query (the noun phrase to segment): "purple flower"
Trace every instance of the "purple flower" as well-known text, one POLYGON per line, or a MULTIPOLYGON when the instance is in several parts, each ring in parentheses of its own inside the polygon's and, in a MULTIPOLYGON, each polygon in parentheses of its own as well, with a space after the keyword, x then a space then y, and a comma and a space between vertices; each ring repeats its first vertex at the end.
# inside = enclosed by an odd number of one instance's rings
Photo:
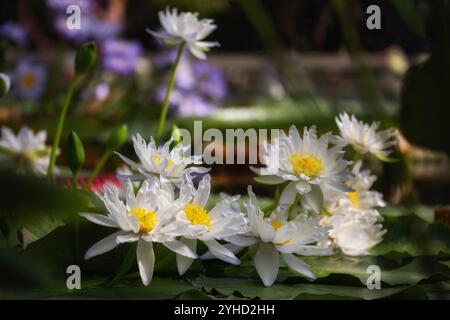
POLYGON ((79 43, 89 40, 95 40, 100 41, 113 38, 122 30, 122 26, 120 20, 111 18, 111 15, 106 14, 109 8, 101 5, 100 1, 76 0, 47 0, 47 5, 52 8, 55 14, 54 23, 55 30, 65 38, 72 41, 79 43), (69 29, 66 24, 67 20, 67 15, 66 10, 69 5, 79 5, 81 12, 81 29, 69 29))
POLYGON ((11 21, 7 21, 9 22, 6 22, 0 26, 0 36, 10 40, 15 43, 19 45, 23 45, 26 43, 27 39, 27 32, 25 28, 19 24, 15 22, 11 21))
POLYGON ((40 64, 33 63, 30 58, 26 58, 19 62, 16 70, 13 82, 19 96, 31 101, 35 101, 40 98, 45 88, 46 76, 46 70, 44 66, 40 64))
POLYGON ((227 88, 225 78, 221 70, 214 66, 203 61, 195 63, 193 68, 198 90, 203 94, 208 96, 214 99, 223 99, 227 92, 227 88))
POLYGON ((105 69, 117 74, 124 75, 132 74, 135 70, 136 64, 141 55, 142 50, 139 42, 135 41, 117 40, 108 40, 103 42, 101 47, 103 59, 102 60, 102 64, 105 69))
POLYGON ((177 111, 179 115, 184 116, 205 116, 211 114, 216 107, 216 106, 203 97, 195 94, 188 94, 183 95, 183 97, 179 103, 177 107, 177 111))
MULTIPOLYGON (((185 52, 181 58, 178 66, 175 81, 175 86, 170 99, 170 104, 181 116, 204 116, 210 114, 215 108, 218 102, 226 96, 227 90, 226 80, 221 70, 213 65, 203 61, 193 62, 191 57, 185 52)), ((176 57, 176 52, 172 50, 168 52, 165 50, 163 54, 156 56, 153 62, 156 67, 160 69, 165 68, 169 70, 176 57)), ((155 95, 158 102, 162 102, 166 94, 166 80, 163 85, 157 88, 155 95)))

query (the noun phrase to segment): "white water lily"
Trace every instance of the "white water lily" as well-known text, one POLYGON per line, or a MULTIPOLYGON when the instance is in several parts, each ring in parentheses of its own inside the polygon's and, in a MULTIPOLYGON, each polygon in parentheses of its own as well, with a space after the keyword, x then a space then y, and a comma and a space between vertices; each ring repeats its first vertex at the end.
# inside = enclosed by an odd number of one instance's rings
POLYGON ((280 199, 281 205, 293 203, 295 198, 298 193, 303 196, 303 201, 316 212, 320 212, 323 202, 322 187, 327 187, 339 191, 351 191, 348 187, 343 184, 342 180, 349 175, 346 169, 349 162, 343 159, 343 151, 340 145, 329 148, 329 142, 335 138, 330 133, 325 134, 318 138, 314 127, 308 129, 304 128, 303 139, 300 135, 296 127, 292 125, 287 136, 284 132, 281 132, 279 139, 264 145, 264 154, 262 158, 262 163, 267 167, 260 169, 252 169, 262 176, 258 178, 258 181, 274 184, 282 183, 286 181, 290 182, 284 189, 280 199))
POLYGON ((369 249, 380 243, 383 239, 384 234, 387 232, 379 221, 380 220, 378 212, 375 210, 356 210, 352 209, 346 214, 338 214, 334 215, 327 220, 327 224, 333 228, 329 231, 329 235, 337 247, 341 249, 344 254, 352 256, 363 256, 369 254, 369 249))
MULTIPOLYGON (((238 203, 239 197, 231 197, 223 195, 224 199, 219 202, 210 210, 206 209, 207 203, 209 199, 211 187, 209 175, 205 175, 196 190, 189 179, 181 186, 180 196, 185 197, 190 194, 194 195, 193 199, 180 210, 176 216, 176 220, 186 225, 181 241, 187 245, 195 252, 198 240, 202 241, 208 248, 210 253, 215 257, 228 263, 236 265, 240 263, 239 259, 225 246, 216 241, 229 237, 248 232, 248 222, 244 215, 241 211, 238 203)), ((194 259, 177 254, 177 264, 179 273, 184 274, 191 265, 194 259)))
POLYGON ((328 232, 326 227, 319 226, 320 216, 315 214, 310 215, 300 214, 293 220, 288 220, 288 212, 287 208, 279 207, 266 218, 257 203, 256 197, 249 186, 248 191, 249 195, 249 199, 245 204, 249 221, 250 230, 248 234, 229 237, 225 239, 234 245, 233 251, 237 251, 241 248, 257 244, 258 246, 254 260, 254 264, 258 274, 265 286, 271 286, 277 278, 281 256, 290 269, 305 276, 310 279, 315 279, 316 277, 312 272, 307 264, 295 255, 312 256, 320 256, 333 254, 332 247, 321 245, 326 242, 328 232))
POLYGON ((178 144, 170 150, 170 147, 173 141, 169 140, 159 149, 157 149, 153 136, 148 144, 139 134, 132 138, 135 152, 140 162, 139 164, 121 154, 117 153, 123 161, 133 169, 137 170, 139 174, 127 175, 119 175, 118 177, 123 180, 130 179, 134 181, 147 179, 155 176, 159 176, 163 179, 169 180, 179 187, 184 176, 188 176, 194 173, 206 173, 208 169, 201 167, 188 167, 198 160, 195 156, 186 156, 191 146, 185 146, 178 144))
POLYGON ((94 244, 85 254, 85 260, 109 251, 122 243, 137 241, 137 260, 140 274, 143 284, 147 285, 151 282, 155 261, 153 242, 159 242, 178 254, 194 259, 198 256, 188 247, 176 239, 185 229, 186 225, 174 219, 174 215, 190 198, 180 198, 175 201, 173 197, 173 189, 172 184, 161 182, 157 178, 145 181, 139 191, 135 194, 132 182, 128 181, 125 204, 119 197, 119 190, 115 187, 106 186, 102 199, 108 211, 108 215, 88 213, 80 214, 90 221, 99 225, 121 229, 116 232, 94 244))
POLYGON ((198 13, 184 12, 178 13, 177 9, 172 9, 166 8, 166 12, 160 10, 159 15, 160 22, 165 31, 161 32, 157 32, 147 29, 147 32, 163 41, 167 45, 173 46, 185 43, 192 55, 199 59, 206 59, 206 53, 212 47, 219 46, 218 42, 203 41, 206 37, 212 33, 217 27, 211 19, 198 19, 198 13))
POLYGON ((348 255, 357 256, 367 255, 369 249, 381 242, 386 231, 381 224, 382 217, 376 208, 386 206, 381 193, 370 190, 376 179, 368 170, 361 171, 362 162, 358 161, 354 166, 352 170, 353 177, 345 183, 354 190, 346 193, 332 190, 325 191, 326 210, 331 216, 325 217, 320 223, 331 228, 329 235, 332 240, 334 245, 342 250, 342 252, 348 255))
POLYGON ((38 175, 45 175, 49 164, 50 152, 50 148, 45 144, 46 140, 46 131, 42 130, 35 133, 27 127, 22 127, 16 136, 10 128, 2 127, 1 131, 0 146, 0 161, 6 161, 11 162, 20 168, 24 168, 30 170, 38 175))
POLYGON ((362 154, 370 153, 382 158, 386 157, 390 152, 388 149, 397 143, 395 136, 395 130, 389 129, 381 131, 377 131, 379 127, 379 122, 374 122, 370 125, 358 120, 354 115, 349 116, 347 113, 342 113, 336 119, 336 123, 340 131, 340 142, 346 145, 351 144, 354 149, 362 154))
POLYGON ((386 204, 381 193, 376 191, 370 190, 377 178, 376 176, 371 174, 370 170, 361 170, 362 165, 362 161, 359 161, 354 164, 352 171, 352 178, 346 181, 346 185, 354 191, 348 192, 337 192, 334 190, 326 190, 324 193, 327 205, 326 208, 331 214, 336 213, 350 209, 368 210, 380 207, 384 207, 386 204))

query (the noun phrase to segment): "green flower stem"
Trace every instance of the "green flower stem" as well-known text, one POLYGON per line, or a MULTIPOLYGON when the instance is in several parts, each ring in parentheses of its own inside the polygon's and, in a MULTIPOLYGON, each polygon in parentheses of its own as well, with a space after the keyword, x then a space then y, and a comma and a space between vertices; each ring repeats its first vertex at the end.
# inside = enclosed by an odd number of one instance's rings
MULTIPOLYGON (((75 219, 74 224, 74 234, 75 246, 74 250, 75 262, 80 265, 80 238, 79 225, 79 221, 75 219)), ((78 180, 79 172, 73 172, 72 175, 72 190, 75 194, 77 191, 77 184, 78 180)))
POLYGON ((88 190, 94 180, 102 169, 113 153, 113 150, 109 149, 103 154, 103 155, 101 159, 97 165, 91 173, 87 181, 84 186, 84 190, 88 190))
POLYGON ((157 145, 159 141, 163 132, 164 127, 169 105, 170 97, 174 86, 176 70, 183 52, 184 47, 184 43, 181 43, 178 48, 177 56, 173 66, 172 67, 169 83, 163 105, 158 125, 155 141, 157 145))
POLYGON ((60 143, 62 131, 67 112, 72 99, 73 93, 78 83, 80 77, 77 74, 73 79, 70 85, 66 96, 63 105, 57 125, 56 132, 50 155, 50 161, 47 174, 49 182, 53 182, 54 178, 54 170, 56 162, 56 153, 60 143))
POLYGON ((72 189, 75 193, 77 191, 78 179, 79 174, 78 172, 74 172, 72 175, 72 189))
POLYGON ((124 278, 128 273, 132 267, 136 259, 136 243, 132 243, 128 251, 126 256, 118 270, 117 274, 116 275, 113 279, 106 283, 106 286, 111 286, 115 284, 124 278))

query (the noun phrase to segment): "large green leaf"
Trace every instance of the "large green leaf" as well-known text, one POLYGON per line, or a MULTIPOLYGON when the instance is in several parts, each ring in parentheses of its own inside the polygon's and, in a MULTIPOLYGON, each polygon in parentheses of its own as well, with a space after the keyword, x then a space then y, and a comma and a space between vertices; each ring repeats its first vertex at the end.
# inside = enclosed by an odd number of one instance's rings
POLYGON ((387 230, 383 242, 371 250, 371 254, 376 255, 384 255, 390 252, 404 253, 413 256, 420 256, 424 255, 433 256, 442 253, 450 254, 450 227, 440 223, 429 223, 418 217, 412 214, 402 217, 386 217, 383 224, 387 230))
POLYGON ((22 176, 14 175, 9 173, 1 172, 2 183, 0 185, 0 223, 3 227, 0 236, 0 247, 10 246, 11 247, 19 244, 26 245, 46 235, 57 227, 63 225, 66 221, 71 220, 78 219, 78 213, 87 207, 91 203, 89 195, 84 193, 73 192, 65 188, 55 186, 48 184, 46 180, 28 176, 22 176))
POLYGON ((301 299, 303 295, 306 298, 313 296, 330 298, 333 297, 347 297, 367 300, 384 298, 398 294, 410 287, 404 286, 393 288, 389 288, 378 290, 370 290, 364 287, 350 286, 328 285, 311 283, 291 284, 281 284, 277 283, 270 287, 264 287, 260 281, 240 278, 213 278, 200 276, 191 282, 194 287, 203 289, 210 294, 219 293, 224 296, 236 295, 240 295, 247 298, 274 299, 301 299))

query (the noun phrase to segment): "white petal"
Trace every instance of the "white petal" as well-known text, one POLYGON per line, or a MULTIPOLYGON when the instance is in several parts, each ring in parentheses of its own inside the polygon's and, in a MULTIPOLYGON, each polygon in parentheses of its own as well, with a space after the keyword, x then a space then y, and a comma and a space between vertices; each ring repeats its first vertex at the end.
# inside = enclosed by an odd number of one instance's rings
MULTIPOLYGON (((192 264, 194 260, 194 259, 178 254, 176 256, 177 266, 179 274, 179 275, 183 275, 189 268, 192 264)), ((180 241, 184 243, 187 246, 194 252, 196 252, 197 240, 195 239, 190 239, 182 238, 180 241)))
POLYGON ((188 47, 192 55, 201 60, 206 60, 206 55, 201 49, 196 46, 194 45, 196 44, 191 43, 188 47))
POLYGON ((177 240, 173 240, 171 241, 163 242, 163 246, 164 245, 172 251, 176 252, 176 253, 184 256, 187 257, 195 259, 198 257, 190 248, 181 242, 177 240))
POLYGON ((215 240, 212 240, 208 241, 204 241, 205 244, 213 255, 217 258, 226 262, 234 265, 238 265, 240 264, 240 260, 229 250, 227 248, 220 244, 215 240))
POLYGON ((140 238, 138 242, 137 249, 137 260, 139 271, 143 284, 146 286, 152 281, 155 259, 152 242, 148 242, 140 238))
POLYGON ((319 186, 314 185, 309 193, 305 194, 303 200, 304 198, 305 203, 311 207, 311 209, 317 213, 321 213, 320 212, 323 206, 323 194, 319 186))
POLYGON ((265 286, 269 287, 274 283, 278 274, 279 268, 279 254, 273 245, 265 243, 260 243, 259 247, 255 256, 255 260, 254 262, 257 272, 265 286))
POLYGON ((99 214, 84 213, 80 213, 80 217, 81 216, 94 223, 98 225, 100 225, 108 227, 119 227, 117 223, 110 217, 105 215, 99 214))
POLYGON ((289 206, 293 203, 298 192, 296 187, 297 183, 297 181, 293 181, 288 184, 284 189, 280 197, 280 206, 289 206))
POLYGON ((201 207, 205 206, 209 198, 211 186, 210 181, 210 175, 205 175, 199 184, 199 185, 194 197, 193 204, 195 204, 201 207))
POLYGON ((307 182, 304 181, 300 181, 296 184, 296 188, 298 192, 302 195, 304 195, 310 192, 311 190, 311 185, 307 182))
POLYGON ((239 235, 234 235, 236 236, 226 237, 224 240, 238 246, 243 247, 248 247, 256 243, 259 240, 256 238, 251 236, 239 235))
MULTIPOLYGON (((226 243, 228 244, 222 245, 231 252, 236 255, 237 254, 243 249, 245 248, 231 243, 226 243)), ((201 260, 210 260, 218 258, 209 251, 205 252, 201 257, 200 256, 201 260)))
POLYGON ((130 233, 125 233, 127 234, 118 235, 116 238, 116 242, 120 244, 120 243, 135 242, 139 240, 139 236, 138 234, 130 233))
POLYGON ((313 280, 317 278, 310 270, 308 265, 298 258, 293 255, 294 254, 289 254, 283 253, 282 256, 287 265, 296 272, 300 273, 300 274, 304 275, 313 280))
POLYGON ((117 236, 123 234, 123 232, 119 231, 108 236, 99 241, 89 248, 85 255, 85 260, 87 260, 93 257, 107 252, 115 248, 118 244, 116 240, 117 236))

